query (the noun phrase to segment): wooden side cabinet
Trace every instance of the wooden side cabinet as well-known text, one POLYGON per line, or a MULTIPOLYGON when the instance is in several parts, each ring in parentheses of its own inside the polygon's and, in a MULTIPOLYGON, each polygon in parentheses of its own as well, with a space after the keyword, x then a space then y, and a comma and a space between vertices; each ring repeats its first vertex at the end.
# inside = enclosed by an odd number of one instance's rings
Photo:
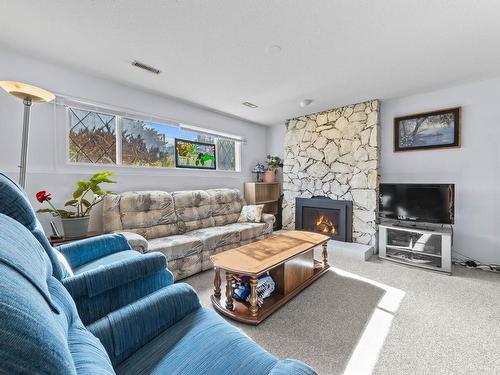
POLYGON ((281 214, 280 206, 281 186, 279 182, 270 183, 260 182, 244 182, 244 197, 247 204, 251 205, 264 204, 264 212, 278 216, 282 215, 281 214))

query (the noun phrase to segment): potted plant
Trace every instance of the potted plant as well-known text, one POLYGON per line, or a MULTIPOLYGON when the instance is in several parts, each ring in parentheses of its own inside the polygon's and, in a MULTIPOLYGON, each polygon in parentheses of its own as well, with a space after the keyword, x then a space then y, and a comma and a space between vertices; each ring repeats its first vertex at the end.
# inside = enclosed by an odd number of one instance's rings
POLYGON ((40 203, 47 202, 51 208, 40 209, 36 212, 43 213, 49 212, 54 216, 60 216, 65 237, 77 237, 85 235, 88 231, 88 227, 91 210, 97 204, 102 201, 105 195, 112 193, 110 190, 103 191, 100 186, 101 183, 117 183, 109 178, 114 173, 110 171, 104 171, 95 174, 88 180, 80 180, 77 182, 76 189, 73 193, 72 199, 66 202, 64 206, 70 208, 69 210, 65 209, 58 209, 50 202, 52 195, 46 191, 40 191, 36 194, 36 198, 40 203))
POLYGON ((268 183, 275 182, 277 169, 283 166, 283 162, 281 158, 277 156, 267 155, 266 165, 267 163, 267 165, 265 173, 264 171, 263 181, 268 183))

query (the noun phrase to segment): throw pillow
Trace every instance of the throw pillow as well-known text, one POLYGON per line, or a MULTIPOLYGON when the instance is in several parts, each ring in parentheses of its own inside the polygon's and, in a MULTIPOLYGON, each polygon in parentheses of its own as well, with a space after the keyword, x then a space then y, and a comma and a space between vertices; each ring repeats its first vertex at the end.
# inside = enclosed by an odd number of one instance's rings
POLYGON ((240 223, 249 222, 253 222, 257 223, 261 222, 262 218, 263 211, 264 205, 245 205, 244 207, 243 205, 238 222, 240 223))

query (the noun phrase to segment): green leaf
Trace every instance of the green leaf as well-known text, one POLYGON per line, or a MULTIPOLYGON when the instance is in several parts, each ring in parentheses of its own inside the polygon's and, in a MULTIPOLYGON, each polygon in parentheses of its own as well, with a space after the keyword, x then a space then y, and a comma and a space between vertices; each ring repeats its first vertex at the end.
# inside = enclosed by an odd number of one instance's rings
POLYGON ((52 213, 53 211, 53 209, 46 208, 44 209, 39 209, 35 212, 40 213, 52 213))
POLYGON ((77 199, 73 199, 68 201, 63 205, 68 206, 73 206, 73 207, 77 205, 78 201, 77 199))
POLYGON ((67 210, 58 209, 57 212, 61 218, 68 218, 77 216, 76 212, 66 211, 67 210))
POLYGON ((96 195, 101 196, 105 195, 105 192, 101 190, 99 186, 96 185, 91 187, 92 192, 96 195))
POLYGON ((117 182, 110 179, 109 180, 109 176, 114 175, 114 172, 108 171, 105 171, 94 174, 90 179, 90 181, 96 184, 105 183, 115 183, 117 182))
POLYGON ((91 205, 91 204, 88 200, 84 199, 81 200, 81 201, 86 208, 90 207, 91 205))
POLYGON ((77 183, 77 188, 74 192, 73 194, 73 198, 76 199, 80 197, 83 193, 86 190, 90 187, 90 183, 86 181, 83 180, 79 180, 77 183))

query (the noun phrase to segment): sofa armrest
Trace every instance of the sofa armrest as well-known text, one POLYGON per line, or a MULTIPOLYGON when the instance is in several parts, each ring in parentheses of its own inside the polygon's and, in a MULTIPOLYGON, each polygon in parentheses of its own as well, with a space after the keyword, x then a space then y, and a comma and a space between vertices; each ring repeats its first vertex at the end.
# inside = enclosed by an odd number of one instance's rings
POLYGON ((74 299, 84 297, 92 297, 97 295, 106 291, 142 278, 159 271, 166 269, 167 265, 166 258, 162 253, 153 253, 141 255, 137 257, 124 259, 123 261, 108 264, 62 280, 63 284, 74 299))
POLYGON ((164 331, 178 322, 188 315, 201 307, 198 297, 192 287, 184 283, 178 283, 161 289, 131 304, 110 313, 105 317, 93 323, 87 327, 95 336, 99 338, 112 360, 113 364, 116 365, 125 359, 142 346, 164 331))
POLYGON ((125 250, 132 250, 126 239, 122 234, 106 234, 61 245, 56 248, 64 255, 71 268, 75 268, 101 257, 125 250))
POLYGON ((130 232, 116 232, 120 234, 121 234, 125 237, 131 248, 144 254, 148 251, 148 241, 142 236, 136 233, 130 232))
POLYGON ((265 213, 263 213, 262 216, 262 222, 268 223, 272 225, 275 221, 275 216, 271 214, 265 213))
POLYGON ((285 359, 278 362, 270 371, 269 375, 317 375, 317 373, 310 367, 306 364, 300 361, 291 359, 285 359))

